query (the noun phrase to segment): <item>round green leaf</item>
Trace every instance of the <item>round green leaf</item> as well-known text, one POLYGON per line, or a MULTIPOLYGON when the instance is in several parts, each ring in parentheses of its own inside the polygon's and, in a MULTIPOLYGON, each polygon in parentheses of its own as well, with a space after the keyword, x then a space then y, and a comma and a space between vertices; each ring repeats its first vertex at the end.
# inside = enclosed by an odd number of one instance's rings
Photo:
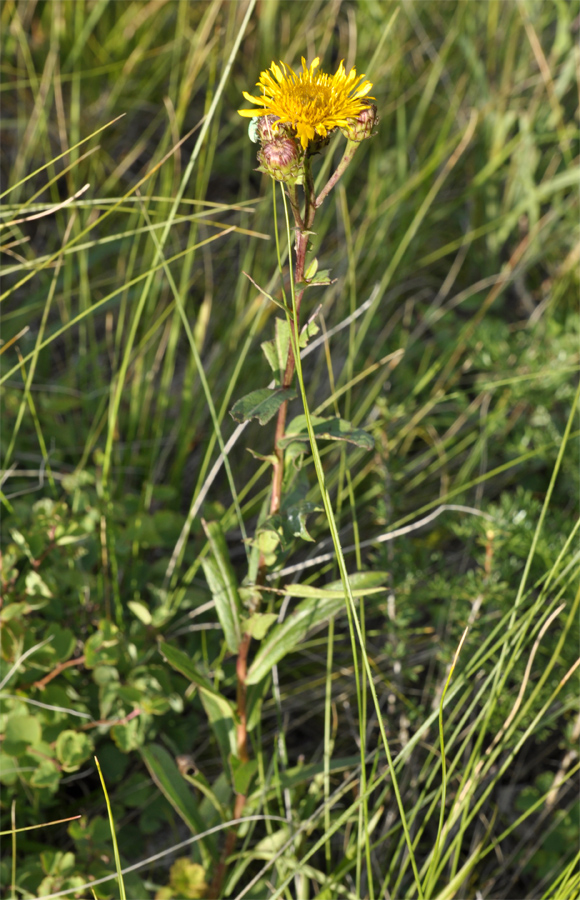
POLYGON ((28 746, 33 745, 41 740, 41 725, 39 720, 35 716, 29 715, 13 715, 8 718, 5 731, 5 737, 3 743, 3 751, 11 756, 18 756, 25 752, 28 746))
POLYGON ((82 763, 90 757, 93 751, 93 747, 92 742, 86 734, 76 732, 72 730, 64 730, 59 735, 56 742, 56 756, 65 771, 74 771, 78 769, 82 763))

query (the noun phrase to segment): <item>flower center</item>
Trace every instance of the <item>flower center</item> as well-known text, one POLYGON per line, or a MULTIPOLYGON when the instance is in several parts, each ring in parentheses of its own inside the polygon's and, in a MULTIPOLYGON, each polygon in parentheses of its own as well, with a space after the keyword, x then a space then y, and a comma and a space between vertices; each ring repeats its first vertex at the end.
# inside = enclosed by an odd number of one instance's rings
POLYGON ((296 92, 295 99, 302 107, 314 107, 318 109, 325 109, 328 105, 331 92, 327 89, 321 86, 311 85, 301 85, 296 92))

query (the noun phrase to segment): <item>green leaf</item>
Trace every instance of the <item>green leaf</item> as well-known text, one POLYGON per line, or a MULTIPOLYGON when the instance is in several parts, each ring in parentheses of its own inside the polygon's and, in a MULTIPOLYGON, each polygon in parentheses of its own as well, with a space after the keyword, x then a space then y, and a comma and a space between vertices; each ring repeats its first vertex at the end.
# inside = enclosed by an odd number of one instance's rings
MULTIPOLYGON (((266 358, 276 377, 278 383, 282 382, 287 363, 290 341, 290 327, 287 320, 278 318, 275 322, 275 335, 274 339, 262 343, 261 346, 266 358)), ((319 331, 318 325, 313 321, 309 321, 301 328, 299 339, 299 345, 302 350, 307 346, 309 339, 319 331)))
POLYGON ((306 525, 307 516, 311 513, 320 510, 320 507, 311 501, 301 500, 289 506, 284 505, 282 512, 286 517, 286 526, 291 532, 293 536, 302 538, 303 540, 312 541, 314 540, 307 530, 306 525))
POLYGON ((116 746, 124 753, 128 753, 141 747, 144 741, 146 732, 146 721, 145 714, 142 712, 139 716, 134 718, 129 721, 115 725, 111 729, 111 736, 114 741, 116 746))
POLYGON ((41 649, 38 659, 39 661, 46 662, 51 665, 55 656, 57 662, 64 662, 72 656, 78 639, 70 628, 63 628, 59 623, 53 622, 45 629, 44 633, 46 637, 52 637, 51 643, 41 649))
POLYGON ((163 656, 171 666, 187 678, 191 682, 212 691, 211 682, 195 668, 189 657, 182 651, 168 643, 162 642, 159 646, 159 650, 163 656))
MULTIPOLYGON (((179 771, 175 762, 166 749, 157 744, 151 744, 141 749, 141 754, 152 777, 159 789, 190 829, 192 833, 198 833, 205 830, 205 823, 200 815, 196 801, 179 771)), ((203 846, 213 859, 217 859, 217 850, 213 836, 208 836, 201 842, 203 846)))
POLYGON ((41 596, 47 598, 52 598, 52 593, 44 581, 36 571, 32 570, 26 574, 25 581, 25 594, 32 596, 41 596))
POLYGON ((118 629, 113 623, 107 620, 101 620, 99 629, 94 634, 89 637, 85 643, 85 666, 88 668, 93 668, 98 665, 114 665, 117 661, 120 654, 120 650, 118 634, 118 629))
POLYGON ((308 280, 308 285, 326 285, 337 282, 337 279, 330 279, 330 269, 324 269, 318 271, 314 277, 308 280))
POLYGON ((14 542, 18 547, 27 557, 31 563, 35 562, 33 555, 28 542, 22 533, 18 530, 13 528, 14 529, 10 529, 10 534, 14 542))
POLYGON ((64 730, 58 735, 55 748, 56 756, 58 760, 62 765, 64 770, 68 772, 76 771, 80 766, 84 762, 90 757, 93 751, 93 745, 91 740, 88 735, 71 730, 64 730))
POLYGON ((266 527, 257 531, 255 542, 260 552, 264 559, 265 564, 269 567, 273 566, 276 561, 278 547, 281 542, 281 533, 274 529, 270 530, 266 527))
POLYGON ((250 732, 258 725, 261 720, 261 712, 263 702, 269 690, 271 678, 270 674, 268 674, 255 684, 248 685, 246 700, 247 730, 250 732))
POLYGON ((202 564, 206 578, 215 602, 216 610, 228 648, 232 654, 237 653, 241 639, 240 617, 242 607, 237 588, 237 581, 230 561, 226 543, 220 524, 216 522, 207 523, 203 521, 203 526, 210 544, 211 556, 203 560, 202 564))
POLYGON ((231 754, 237 756, 238 752, 236 736, 236 722, 232 706, 227 699, 215 691, 199 687, 198 692, 205 711, 225 760, 231 754))
POLYGON ((261 425, 266 424, 277 412, 283 402, 296 398, 296 393, 294 389, 278 387, 276 388, 266 388, 255 390, 241 398, 235 403, 230 412, 235 421, 241 423, 257 417, 261 425))
POLYGON ((242 627, 244 632, 251 635, 255 640, 262 640, 270 628, 278 618, 277 613, 256 613, 249 618, 242 621, 242 627))
POLYGON ((247 795, 251 782, 255 775, 258 769, 258 761, 254 759, 242 762, 235 757, 230 757, 230 765, 232 770, 233 784, 235 792, 243 795, 247 795))
POLYGON ((60 782, 60 774, 56 764, 50 760, 42 759, 30 779, 30 785, 36 788, 48 788, 53 794, 58 789, 60 782))
POLYGON ((277 318, 275 321, 275 335, 274 339, 262 343, 261 346, 268 362, 279 382, 282 381, 286 366, 290 341, 290 330, 289 325, 286 319, 277 318))
POLYGON ((318 260, 315 256, 309 263, 304 274, 305 281, 309 281, 313 279, 316 274, 318 270, 318 260))
POLYGON ((20 767, 17 761, 8 754, 3 751, 0 754, 0 784, 8 786, 15 784, 20 779, 19 771, 20 767))
POLYGON ((7 604, 0 611, 0 622, 6 622, 15 617, 20 617, 25 615, 34 608, 27 602, 16 602, 7 604))
POLYGON ((319 327, 315 321, 308 321, 301 329, 299 337, 299 345, 302 350, 307 346, 310 339, 320 331, 319 327))
POLYGON ((295 611, 281 624, 273 628, 266 639, 262 644, 248 672, 246 680, 247 684, 254 684, 259 681, 285 656, 294 649, 308 631, 331 616, 345 610, 344 597, 337 591, 334 596, 323 598, 309 598, 300 603, 295 611))
MULTIPOLYGON (((362 429, 353 427, 351 423, 338 417, 330 418, 311 416, 314 433, 317 439, 346 441, 368 451, 373 450, 375 445, 372 436, 362 429)), ((290 423, 283 438, 278 442, 283 449, 295 441, 309 441, 309 436, 307 431, 306 416, 302 414, 298 416, 290 423)))
POLYGON ((185 653, 166 643, 161 643, 160 651, 168 663, 197 686, 200 699, 225 759, 231 753, 237 756, 236 723, 233 709, 228 700, 215 690, 211 684, 193 665, 185 653))
POLYGON ((294 538, 299 537, 304 540, 313 541, 306 528, 306 518, 308 514, 319 509, 315 504, 308 501, 301 501, 290 509, 282 510, 270 517, 261 525, 256 534, 256 539, 265 557, 279 546, 281 550, 286 551, 294 544, 294 538))
MULTIPOLYGON (((389 573, 382 571, 366 571, 353 573, 349 578, 352 596, 356 598, 381 592, 388 578, 389 573)), ((341 579, 321 587, 317 587, 313 585, 301 584, 289 584, 281 588, 284 594, 299 598, 332 598, 338 591, 344 598, 344 589, 341 579)))
POLYGON ((150 625, 152 621, 152 616, 150 610, 143 602, 131 600, 126 604, 136 617, 138 619, 146 626, 150 625))
MULTIPOLYGON (((310 486, 306 483, 303 485, 298 483, 293 491, 287 492, 279 512, 267 518, 258 528, 255 535, 261 546, 265 535, 275 536, 276 543, 266 541, 267 546, 262 548, 264 553, 272 552, 279 543, 281 549, 285 551, 291 548, 296 537, 309 541, 313 540, 306 527, 307 516, 322 509, 318 505, 304 498, 310 486)), ((298 476, 293 472, 295 480, 298 476)))
POLYGON ((41 725, 39 720, 35 716, 27 715, 11 715, 7 721, 2 746, 3 752, 11 756, 18 756, 24 753, 29 745, 33 745, 39 742, 41 738, 41 725))
MULTIPOLYGON (((333 615, 346 611, 344 588, 340 580, 321 588, 310 585, 290 584, 283 587, 283 592, 291 596, 306 598, 283 623, 273 628, 263 642, 248 672, 247 685, 255 684, 270 672, 271 668, 287 654, 292 651, 309 630, 333 615)), ((348 578, 354 598, 382 591, 383 586, 389 574, 381 571, 356 572, 348 578)))

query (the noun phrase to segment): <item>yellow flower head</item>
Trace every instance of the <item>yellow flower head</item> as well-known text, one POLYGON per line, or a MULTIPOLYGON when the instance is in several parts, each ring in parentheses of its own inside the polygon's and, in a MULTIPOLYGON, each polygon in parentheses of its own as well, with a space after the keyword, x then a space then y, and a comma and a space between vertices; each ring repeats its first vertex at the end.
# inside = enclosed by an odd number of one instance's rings
POLYGON ((349 119, 353 119, 370 106, 364 99, 372 88, 372 84, 363 76, 357 76, 355 67, 346 73, 343 60, 333 76, 315 72, 321 62, 317 56, 309 68, 302 57, 302 72, 297 74, 282 62, 280 67, 273 61, 270 70, 263 71, 257 84, 262 89, 262 95, 258 97, 243 92, 244 99, 263 108, 238 110, 239 114, 245 117, 272 115, 278 117, 279 121, 276 125, 289 125, 295 130, 304 150, 316 134, 324 139, 335 127, 346 127, 349 119))

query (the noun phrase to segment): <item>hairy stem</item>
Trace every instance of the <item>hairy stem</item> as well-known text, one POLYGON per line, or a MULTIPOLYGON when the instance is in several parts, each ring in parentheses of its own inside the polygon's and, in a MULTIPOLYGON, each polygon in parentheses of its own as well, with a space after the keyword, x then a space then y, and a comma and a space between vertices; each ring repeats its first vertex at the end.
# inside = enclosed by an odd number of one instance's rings
POLYGON ((359 142, 347 140, 347 145, 342 158, 337 168, 315 201, 314 204, 315 209, 321 206, 326 197, 339 180, 348 166, 360 144, 359 142))
MULTIPOLYGON (((308 157, 306 157, 304 167, 304 180, 305 206, 304 217, 301 217, 296 185, 288 185, 288 195, 296 226, 294 284, 303 283, 308 242, 308 231, 312 225, 315 213, 315 195, 311 170, 308 157)), ((278 444, 285 432, 288 404, 286 400, 279 408, 277 417, 274 441, 274 452, 277 460, 273 467, 270 514, 274 515, 280 508, 282 483, 284 474, 283 451, 278 444)), ((282 387, 287 388, 291 386, 295 370, 295 360, 291 342, 290 341, 282 387)), ((300 288, 296 295, 297 331, 301 330, 299 317, 304 288, 300 288)))
MULTIPOLYGON (((308 239, 317 208, 341 176, 354 155, 359 144, 349 141, 338 168, 317 199, 309 155, 305 154, 303 183, 304 195, 304 211, 302 215, 296 184, 287 184, 287 192, 294 219, 296 231, 295 244, 295 260, 293 284, 294 308, 296 336, 300 335, 300 310, 305 288, 305 270, 308 239)), ((247 661, 252 636, 244 633, 239 647, 236 665, 237 689, 237 749, 240 762, 248 761, 246 695, 247 661)), ((284 452, 279 444, 285 433, 288 404, 286 400, 278 410, 274 440, 274 452, 276 460, 273 466, 270 508, 271 516, 280 510, 284 469, 284 452)), ((233 827, 227 834, 225 844, 210 887, 210 898, 219 898, 226 873, 227 858, 233 853, 237 838, 237 830, 233 827)), ((290 388, 294 377, 296 364, 292 341, 290 341, 285 369, 281 387, 290 388)), ((245 795, 236 794, 234 809, 234 818, 241 818, 246 801, 245 795)), ((256 584, 264 585, 266 574, 266 564, 262 554, 259 563, 256 584)))

